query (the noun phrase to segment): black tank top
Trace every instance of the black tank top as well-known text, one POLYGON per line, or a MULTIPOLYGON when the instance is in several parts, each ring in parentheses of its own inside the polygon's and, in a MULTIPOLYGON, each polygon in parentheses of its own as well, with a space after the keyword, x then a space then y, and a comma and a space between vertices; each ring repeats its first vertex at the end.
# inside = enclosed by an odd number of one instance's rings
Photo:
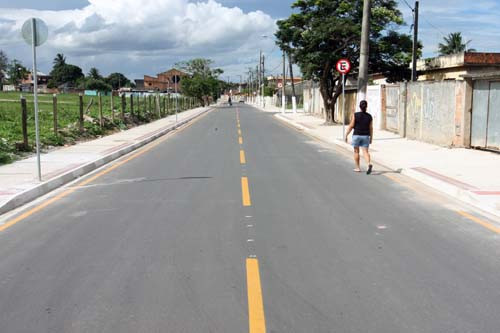
POLYGON ((370 125, 372 121, 372 117, 369 113, 365 112, 357 112, 354 114, 355 118, 354 135, 369 136, 370 134, 370 125))

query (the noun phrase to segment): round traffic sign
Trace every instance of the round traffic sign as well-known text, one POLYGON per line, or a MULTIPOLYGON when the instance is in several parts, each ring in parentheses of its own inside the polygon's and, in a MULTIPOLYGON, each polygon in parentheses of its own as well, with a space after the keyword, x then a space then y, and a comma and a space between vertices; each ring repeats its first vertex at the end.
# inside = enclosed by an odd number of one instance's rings
POLYGON ((44 21, 40 19, 36 18, 30 18, 23 23, 22 30, 22 36, 25 41, 30 45, 32 45, 33 31, 33 25, 35 30, 35 46, 39 46, 43 44, 47 40, 48 32, 48 28, 44 21))
POLYGON ((347 59, 341 59, 337 62, 336 67, 337 71, 342 74, 346 74, 350 72, 351 68, 351 64, 349 60, 347 59))

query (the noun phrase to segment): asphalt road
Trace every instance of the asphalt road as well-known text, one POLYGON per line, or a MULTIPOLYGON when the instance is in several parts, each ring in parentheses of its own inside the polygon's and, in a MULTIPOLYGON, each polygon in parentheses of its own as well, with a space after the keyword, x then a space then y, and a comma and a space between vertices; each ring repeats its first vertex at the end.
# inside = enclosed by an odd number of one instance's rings
POLYGON ((240 104, 219 108, 179 131, 87 178, 82 187, 77 184, 23 211, 25 218, 0 233, 0 332, 265 332, 500 332, 500 251, 498 235, 456 213, 457 204, 411 183, 399 175, 377 168, 372 176, 352 172, 352 163, 346 154, 318 142, 286 126, 271 115, 240 104))

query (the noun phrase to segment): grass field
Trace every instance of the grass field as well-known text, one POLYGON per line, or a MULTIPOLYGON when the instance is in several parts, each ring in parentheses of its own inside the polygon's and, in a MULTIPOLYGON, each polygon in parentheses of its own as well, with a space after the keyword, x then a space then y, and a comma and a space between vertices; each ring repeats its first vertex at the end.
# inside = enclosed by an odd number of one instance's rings
MULTIPOLYGON (((93 103, 86 116, 83 133, 79 131, 79 96, 75 94, 57 94, 58 122, 58 133, 54 133, 53 110, 52 94, 38 94, 39 103, 40 137, 43 148, 71 144, 77 141, 109 134, 113 132, 157 119, 159 114, 154 111, 154 99, 150 111, 148 99, 140 98, 140 113, 138 113, 137 96, 134 100, 134 120, 130 119, 130 98, 126 98, 125 123, 121 119, 121 97, 114 96, 115 121, 112 121, 111 102, 111 96, 102 96, 102 103, 103 115, 105 119, 105 125, 101 128, 99 124, 99 105, 97 96, 83 96, 84 102, 84 112, 93 98, 93 103)), ((35 139, 34 109, 33 94, 22 94, 26 98, 28 113, 28 126, 29 148, 27 153, 16 148, 16 144, 23 141, 21 118, 21 92, 0 92, 0 164, 9 163, 29 153, 33 150, 35 139)), ((166 114, 173 113, 173 100, 166 99, 167 109, 166 114)))

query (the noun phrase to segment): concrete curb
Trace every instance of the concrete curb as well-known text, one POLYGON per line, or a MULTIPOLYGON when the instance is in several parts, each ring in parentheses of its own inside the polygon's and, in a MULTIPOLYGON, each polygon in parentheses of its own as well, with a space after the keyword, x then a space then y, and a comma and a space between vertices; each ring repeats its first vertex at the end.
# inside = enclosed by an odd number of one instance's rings
MULTIPOLYGON (((477 208, 497 217, 500 217, 500 203, 498 199, 489 199, 474 193, 472 191, 461 188, 425 174, 409 168, 401 168, 397 166, 390 165, 373 160, 374 162, 387 168, 393 170, 400 170, 400 173, 438 191, 477 208)), ((339 139, 337 139, 330 141, 313 134, 311 130, 284 117, 280 114, 273 115, 280 120, 287 123, 323 142, 333 144, 350 152, 352 148, 350 144, 346 143, 339 139)))
POLYGON ((26 190, 16 195, 4 203, 0 208, 0 215, 10 211, 52 191, 96 169, 153 141, 161 137, 179 127, 214 109, 215 108, 208 108, 177 123, 164 128, 141 140, 102 157, 57 176, 32 188, 26 190))

